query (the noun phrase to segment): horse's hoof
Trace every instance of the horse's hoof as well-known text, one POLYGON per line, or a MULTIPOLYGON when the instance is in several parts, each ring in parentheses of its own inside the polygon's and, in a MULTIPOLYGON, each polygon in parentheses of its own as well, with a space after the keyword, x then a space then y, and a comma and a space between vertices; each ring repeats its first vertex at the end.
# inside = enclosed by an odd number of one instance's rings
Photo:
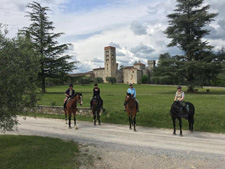
POLYGON ((77 129, 78 131, 78 127, 74 127, 76 131, 77 129))
POLYGON ((71 126, 69 126, 69 129, 71 129, 71 126))
POLYGON ((173 135, 176 135, 176 133, 173 133, 173 135))
POLYGON ((134 128, 134 132, 137 132, 136 128, 135 130, 134 128))
POLYGON ((181 135, 180 133, 180 137, 183 137, 182 133, 181 135))

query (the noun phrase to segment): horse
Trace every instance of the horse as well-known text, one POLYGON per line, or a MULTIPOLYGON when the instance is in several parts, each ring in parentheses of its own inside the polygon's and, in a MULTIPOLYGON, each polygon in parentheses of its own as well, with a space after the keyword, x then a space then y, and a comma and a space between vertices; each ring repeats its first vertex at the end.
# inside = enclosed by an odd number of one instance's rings
POLYGON ((127 93, 127 96, 125 98, 126 105, 125 110, 126 108, 127 114, 129 119, 130 129, 132 129, 132 125, 134 126, 134 130, 136 133, 136 114, 137 112, 135 98, 129 93, 127 93))
MULTIPOLYGON (((170 113, 173 123, 173 129, 174 127, 173 135, 176 135, 176 119, 180 120, 179 121, 180 132, 180 136, 184 136, 182 134, 182 118, 183 118, 180 113, 180 106, 178 102, 177 101, 173 101, 175 102, 171 105, 170 113)), ((195 109, 194 105, 193 104, 189 102, 185 102, 187 107, 188 107, 189 111, 187 112, 188 114, 187 119, 189 123, 189 131, 193 132, 194 117, 195 109)))
POLYGON ((94 125, 96 125, 96 112, 97 114, 97 118, 99 125, 101 125, 100 120, 100 115, 101 101, 99 97, 98 96, 94 96, 93 98, 92 105, 92 111, 93 115, 94 125))
POLYGON ((67 125, 67 114, 68 112, 69 122, 69 127, 71 130, 71 115, 73 112, 74 120, 74 128, 77 129, 78 129, 76 125, 76 115, 77 107, 77 103, 78 101, 81 106, 82 104, 82 93, 75 93, 67 102, 66 107, 64 107, 65 117, 66 123, 67 125))

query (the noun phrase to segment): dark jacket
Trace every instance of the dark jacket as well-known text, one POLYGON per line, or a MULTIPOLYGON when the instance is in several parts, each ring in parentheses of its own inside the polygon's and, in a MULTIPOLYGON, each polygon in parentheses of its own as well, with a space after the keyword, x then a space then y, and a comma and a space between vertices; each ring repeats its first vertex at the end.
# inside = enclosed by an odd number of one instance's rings
POLYGON ((73 96, 75 93, 76 92, 72 89, 71 93, 69 88, 68 88, 65 93, 68 95, 69 95, 69 97, 73 96))
POLYGON ((98 88, 94 88, 93 91, 93 97, 96 96, 100 96, 100 89, 98 88))

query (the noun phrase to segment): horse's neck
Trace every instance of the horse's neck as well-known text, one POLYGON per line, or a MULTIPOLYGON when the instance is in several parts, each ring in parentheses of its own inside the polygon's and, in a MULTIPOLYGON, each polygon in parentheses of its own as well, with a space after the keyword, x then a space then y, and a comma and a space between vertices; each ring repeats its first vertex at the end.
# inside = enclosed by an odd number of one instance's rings
POLYGON ((127 104, 128 104, 129 107, 133 107, 136 103, 135 103, 134 99, 130 99, 127 104))

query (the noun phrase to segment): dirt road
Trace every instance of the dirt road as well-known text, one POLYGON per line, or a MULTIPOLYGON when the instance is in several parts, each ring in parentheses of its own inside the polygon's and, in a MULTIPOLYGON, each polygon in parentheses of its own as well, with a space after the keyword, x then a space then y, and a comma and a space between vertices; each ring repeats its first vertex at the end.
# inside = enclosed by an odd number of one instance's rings
POLYGON ((78 121, 78 130, 72 129, 68 129, 68 125, 66 125, 64 120, 53 119, 35 118, 27 117, 25 121, 22 117, 18 117, 20 125, 16 131, 7 133, 8 134, 33 135, 54 137, 69 140, 73 140, 82 144, 81 150, 88 155, 94 155, 94 166, 83 166, 80 168, 110 168, 121 169, 132 168, 136 169, 165 168, 173 169, 178 168, 190 169, 201 168, 207 169, 205 168, 225 169, 225 134, 218 134, 198 132, 191 133, 188 131, 183 131, 183 138, 178 135, 174 136, 171 129, 156 129, 137 126, 137 132, 129 130, 128 126, 121 125, 105 124, 95 126, 91 123, 78 121))

